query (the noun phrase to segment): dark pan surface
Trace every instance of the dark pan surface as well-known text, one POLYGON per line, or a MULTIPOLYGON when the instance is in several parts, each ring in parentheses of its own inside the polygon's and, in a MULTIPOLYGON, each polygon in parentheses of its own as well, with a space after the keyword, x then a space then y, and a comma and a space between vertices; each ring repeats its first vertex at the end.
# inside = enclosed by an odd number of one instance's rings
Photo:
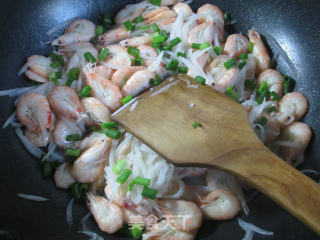
MULTIPOLYGON (((215 1, 203 0, 195 0, 192 6, 196 8, 207 2, 216 3, 220 8, 231 12, 233 19, 238 21, 234 26, 235 31, 246 33, 249 28, 253 26, 273 36, 288 55, 297 71, 297 75, 293 74, 283 61, 279 60, 279 70, 286 74, 289 74, 297 80, 296 89, 306 95, 310 103, 310 109, 304 120, 312 127, 315 136, 306 153, 306 160, 300 169, 311 168, 320 170, 319 127, 320 123, 319 113, 320 107, 320 74, 319 67, 320 57, 319 26, 320 4, 319 0, 241 0, 235 1, 219 0, 215 1)), ((43 180, 35 160, 26 151, 15 135, 13 129, 9 128, 5 129, 0 129, 0 151, 1 155, 0 180, 0 230, 5 229, 12 233, 11 239, 41 240, 46 239, 88 239, 90 238, 76 232, 80 229, 80 219, 88 212, 82 202, 76 203, 74 207, 74 227, 68 228, 65 219, 66 206, 71 197, 66 192, 55 188, 54 183, 50 180, 43 180), (17 198, 16 193, 26 193, 48 197, 50 201, 42 203, 17 198)), ((16 74, 25 61, 26 57, 33 54, 49 54, 49 46, 44 44, 50 40, 45 34, 47 30, 61 22, 72 17, 85 17, 97 22, 97 17, 103 10, 114 14, 128 3, 132 3, 136 1, 108 0, 2 0, 0 7, 0 90, 26 86, 27 82, 26 77, 21 77, 16 74)), ((251 211, 250 215, 244 219, 266 229, 274 231, 275 235, 270 237, 255 235, 254 239, 320 239, 301 223, 263 195, 258 193, 249 203, 251 211)), ((244 233, 235 220, 224 222, 206 222, 199 232, 199 239, 241 239, 244 233)), ((13 100, 6 97, 0 97, 0 103, 1 111, 0 120, 1 126, 13 109, 13 100)), ((88 227, 102 235, 91 217, 88 227)), ((104 239, 126 239, 119 236, 109 236, 104 234, 104 239)), ((0 239, 7 239, 0 235, 0 239)))

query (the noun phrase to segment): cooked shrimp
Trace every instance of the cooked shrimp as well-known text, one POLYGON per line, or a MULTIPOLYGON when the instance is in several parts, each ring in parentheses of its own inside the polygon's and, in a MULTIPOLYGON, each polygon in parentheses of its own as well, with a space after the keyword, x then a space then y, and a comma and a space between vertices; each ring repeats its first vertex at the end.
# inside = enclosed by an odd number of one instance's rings
POLYGON ((196 229, 200 227, 202 222, 202 215, 201 211, 197 205, 191 202, 186 201, 182 200, 169 200, 164 199, 157 201, 163 216, 169 223, 172 226, 176 229, 180 231, 191 231, 196 229))
POLYGON ((257 117, 257 120, 261 118, 262 116, 266 117, 267 121, 265 125, 264 124, 265 132, 265 139, 264 143, 268 143, 276 139, 280 134, 280 124, 277 118, 275 117, 273 117, 268 114, 262 114, 257 117))
POLYGON ((176 15, 182 15, 183 17, 183 19, 185 19, 193 15, 194 14, 190 6, 187 4, 183 2, 178 2, 180 3, 175 4, 172 9, 173 10, 178 14, 176 15))
POLYGON ((127 156, 131 149, 132 139, 132 135, 127 132, 124 134, 124 138, 123 140, 118 147, 116 152, 115 155, 115 160, 117 161, 121 159, 125 158, 125 156, 127 156))
POLYGON ((48 134, 53 128, 53 114, 50 108, 47 98, 39 93, 28 93, 23 96, 19 101, 17 105, 16 112, 18 118, 21 123, 28 128, 31 132, 36 133, 42 132, 45 142, 47 141, 46 138, 49 138, 48 134))
POLYGON ((212 22, 205 22, 192 28, 188 35, 188 44, 196 43, 201 44, 207 42, 211 44, 212 43, 214 39, 214 35, 216 32, 214 25, 212 22))
POLYGON ((36 147, 43 147, 47 146, 50 140, 48 136, 44 136, 42 132, 35 133, 31 131, 26 128, 24 132, 25 137, 36 147))
POLYGON ((123 40, 119 42, 120 46, 126 46, 124 47, 132 46, 137 47, 143 45, 150 45, 152 43, 153 39, 153 37, 149 35, 145 36, 138 36, 131 38, 123 40))
POLYGON ((95 74, 104 78, 110 80, 113 74, 113 70, 112 69, 105 66, 97 66, 93 68, 95 74))
POLYGON ((71 165, 65 162, 57 168, 54 174, 54 179, 56 186, 63 189, 67 189, 71 187, 72 184, 76 182, 74 178, 72 177, 71 172, 71 165))
POLYGON ((72 122, 68 122, 68 124, 66 124, 61 120, 57 120, 52 135, 54 141, 56 145, 63 149, 72 148, 76 148, 79 146, 80 142, 78 141, 67 141, 66 138, 68 135, 72 135, 76 134, 80 136, 81 137, 83 133, 82 132, 77 126, 76 124, 72 122))
POLYGON ((178 176, 180 177, 178 178, 193 177, 198 177, 202 176, 206 174, 208 170, 207 168, 191 167, 175 167, 174 174, 178 176))
POLYGON ((97 142, 92 146, 83 152, 80 156, 74 163, 72 169, 72 176, 79 182, 86 183, 90 183, 96 180, 99 175, 103 172, 106 161, 108 155, 111 142, 109 139, 104 139, 97 142))
POLYGON ((143 65, 147 67, 152 65, 152 64, 156 59, 158 55, 157 51, 152 47, 147 45, 141 45, 143 46, 139 46, 138 48, 140 52, 140 56, 143 60, 143 65))
POLYGON ((248 51, 249 45, 250 44, 248 39, 244 36, 241 34, 231 34, 233 35, 229 35, 227 39, 224 47, 224 51, 230 56, 236 58, 238 58, 239 55, 248 51))
POLYGON ((119 88, 122 88, 126 82, 135 72, 145 69, 145 67, 141 66, 131 66, 129 67, 125 67, 121 68, 114 72, 113 77, 112 75, 111 81, 116 84, 119 88))
POLYGON ((27 70, 25 73, 26 77, 29 79, 37 82, 44 83, 48 81, 48 78, 45 78, 37 74, 30 70, 27 70))
POLYGON ((84 73, 86 84, 90 86, 92 89, 92 96, 96 98, 102 102, 103 104, 107 106, 110 111, 114 111, 121 106, 121 102, 120 101, 122 97, 120 90, 116 84, 111 81, 93 73, 85 72, 87 73, 84 73))
POLYGON ((108 200, 115 203, 120 206, 123 207, 125 206, 125 194, 127 193, 123 192, 120 188, 116 192, 112 191, 112 186, 110 185, 106 185, 106 187, 104 189, 105 194, 108 200))
POLYGON ((145 13, 142 16, 146 19, 146 23, 150 24, 155 23, 159 26, 160 29, 162 29, 168 25, 174 22, 177 16, 177 14, 173 11, 166 7, 161 7, 153 11, 145 13))
MULTIPOLYGON (((27 62, 29 69, 35 74, 43 78, 48 79, 49 73, 55 70, 50 67, 50 66, 52 63, 52 62, 51 58, 42 56, 40 55, 33 55, 29 57, 28 56, 27 62)), ((35 79, 30 79, 33 80, 35 79)))
POLYGON ((99 193, 103 191, 104 187, 106 186, 106 182, 104 174, 104 172, 102 172, 90 185, 90 191, 94 193, 99 192, 99 193))
POLYGON ((84 19, 78 19, 71 23, 66 29, 64 34, 52 42, 52 45, 59 46, 65 46, 75 42, 87 41, 91 41, 95 36, 95 24, 88 20, 84 19))
POLYGON ((294 165, 295 161, 301 156, 307 147, 311 139, 312 135, 311 129, 310 128, 307 124, 300 122, 295 122, 291 124, 282 129, 281 133, 280 138, 283 141, 287 141, 292 142, 294 146, 290 147, 282 147, 282 151, 284 159, 289 163, 294 165))
POLYGON ((131 66, 131 60, 129 60, 133 57, 129 54, 128 53, 126 48, 119 45, 111 45, 107 46, 109 50, 109 52, 108 56, 105 60, 106 64, 107 62, 108 67, 115 69, 119 69, 123 67, 127 67, 131 66))
POLYGON ((130 4, 126 5, 126 7, 120 10, 116 15, 114 19, 116 24, 119 25, 129 20, 131 21, 132 20, 140 16, 145 8, 146 7, 144 3, 136 4, 130 4))
POLYGON ((228 86, 234 86, 237 82, 239 75, 239 69, 237 68, 231 68, 225 72, 218 80, 216 83, 216 88, 223 92, 225 92, 228 86))
POLYGON ((251 30, 250 29, 248 34, 249 36, 249 40, 254 43, 253 47, 253 51, 252 53, 255 59, 257 68, 256 70, 258 74, 267 69, 270 68, 270 57, 266 48, 264 45, 263 41, 262 41, 258 32, 251 30))
POLYGON ((94 145, 98 142, 99 142, 103 140, 107 141, 106 140, 108 139, 106 135, 102 133, 96 132, 92 132, 92 133, 85 137, 81 142, 79 148, 81 152, 82 152, 88 149, 94 145))
POLYGON ((98 55, 98 52, 94 46, 94 45, 89 42, 76 42, 69 45, 65 46, 59 48, 59 54, 69 58, 75 53, 77 53, 79 57, 83 58, 84 53, 89 52, 95 57, 99 56, 98 55))
POLYGON ((87 114, 88 118, 84 119, 85 123, 88 125, 95 125, 93 124, 99 125, 103 122, 111 121, 111 114, 107 107, 100 101, 97 99, 93 97, 86 97, 81 100, 84 112, 85 113, 87 114))
POLYGON ((282 97, 283 89, 283 81, 281 73, 278 72, 278 71, 271 69, 267 69, 260 73, 258 77, 258 83, 260 84, 265 81, 266 82, 267 82, 269 89, 270 92, 274 92, 273 91, 280 97, 282 97))
POLYGON ((231 59, 231 57, 226 55, 221 55, 219 56, 218 56, 206 67, 205 68, 206 73, 211 75, 213 79, 213 81, 212 83, 208 83, 208 85, 210 85, 214 86, 215 82, 217 82, 223 75, 227 70, 224 66, 224 63, 229 60, 231 59))
POLYGON ((141 70, 134 73, 127 81, 121 91, 121 92, 123 95, 124 96, 130 95, 134 97, 136 96, 149 87, 150 85, 150 83, 149 82, 152 77, 154 79, 156 76, 156 74, 152 71, 145 69, 147 70, 141 70))
POLYGON ((182 0, 162 0, 161 2, 161 6, 168 6, 176 4, 178 2, 184 1, 182 0))
POLYGON ((143 228, 145 225, 145 217, 133 211, 126 208, 123 208, 123 214, 124 218, 123 220, 125 224, 128 224, 133 225, 138 224, 142 226, 143 228))
POLYGON ((123 223, 123 212, 121 208, 117 205, 100 196, 94 196, 91 194, 87 194, 87 204, 94 218, 98 225, 101 230, 110 234, 114 233, 120 229, 122 227, 123 223))
POLYGON ((308 109, 308 102, 304 95, 298 92, 292 92, 287 94, 282 97, 279 103, 279 112, 284 115, 289 116, 291 116, 297 121, 303 117, 306 113, 308 109))
POLYGON ((120 41, 121 40, 128 38, 129 34, 129 33, 125 26, 123 25, 120 26, 114 29, 110 30, 106 32, 98 38, 99 42, 103 45, 106 45, 113 44, 120 41))
POLYGON ((71 88, 66 86, 56 86, 50 93, 48 97, 50 104, 53 109, 60 117, 64 117, 74 121, 77 121, 81 119, 81 115, 83 111, 81 103, 77 94, 74 89, 71 88))
POLYGON ((211 219, 216 220, 227 220, 232 218, 236 216, 239 212, 241 208, 239 199, 231 192, 227 190, 222 190, 218 189, 213 191, 202 199, 200 199, 200 205, 204 215, 211 219))

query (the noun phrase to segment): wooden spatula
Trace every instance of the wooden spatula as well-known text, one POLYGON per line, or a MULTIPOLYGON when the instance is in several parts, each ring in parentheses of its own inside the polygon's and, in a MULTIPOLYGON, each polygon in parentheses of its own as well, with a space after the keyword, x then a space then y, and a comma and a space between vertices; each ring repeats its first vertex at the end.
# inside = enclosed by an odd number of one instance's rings
POLYGON ((181 164, 189 166, 198 166, 215 167, 229 172, 243 179, 268 196, 303 222, 320 235, 320 188, 318 184, 289 165, 270 151, 257 137, 249 123, 247 111, 236 102, 208 86, 199 84, 193 79, 184 75, 177 75, 165 80, 162 84, 138 97, 137 102, 117 112, 112 116, 114 120, 166 159, 176 164, 181 164), (195 121, 202 125, 196 128, 192 126, 195 121))

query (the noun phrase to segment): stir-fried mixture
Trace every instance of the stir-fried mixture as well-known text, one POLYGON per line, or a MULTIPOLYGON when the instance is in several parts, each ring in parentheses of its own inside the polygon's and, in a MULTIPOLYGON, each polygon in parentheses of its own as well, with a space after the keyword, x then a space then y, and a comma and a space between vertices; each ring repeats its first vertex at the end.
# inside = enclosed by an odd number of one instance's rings
MULTIPOLYGON (((1 91, 1 95, 17 96, 15 113, 11 115, 5 125, 12 125, 21 141, 32 154, 39 159, 45 176, 53 175, 56 187, 70 190, 75 199, 84 197, 88 207, 101 230, 110 234, 129 226, 128 232, 134 239, 194 239, 204 218, 218 221, 234 218, 242 209, 247 213, 246 199, 239 180, 225 172, 200 168, 181 168, 169 163, 132 135, 120 128, 111 119, 111 114, 123 106, 131 105, 132 115, 135 106, 139 104, 136 96, 161 83, 164 78, 176 73, 183 73, 195 78, 198 84, 206 84, 232 98, 248 110, 250 123, 262 141, 273 151, 294 166, 302 161, 302 155, 311 138, 311 131, 309 126, 299 121, 308 111, 308 102, 300 92, 292 92, 292 79, 270 68, 270 57, 258 31, 249 30, 248 35, 234 34, 226 36, 224 26, 230 19, 230 15, 212 4, 205 4, 194 12, 187 3, 179 1, 152 0, 126 6, 115 16, 113 25, 109 14, 102 15, 102 26, 85 19, 74 20, 65 30, 64 34, 52 41, 53 51, 48 57, 37 55, 30 56, 21 71, 37 85, 20 89, 1 91)), ((195 122, 189 130, 202 126, 195 122)), ((240 221, 243 226, 251 226, 240 221)), ((194 89, 199 86, 190 84, 194 89)), ((190 102, 190 107, 197 108, 190 102)))

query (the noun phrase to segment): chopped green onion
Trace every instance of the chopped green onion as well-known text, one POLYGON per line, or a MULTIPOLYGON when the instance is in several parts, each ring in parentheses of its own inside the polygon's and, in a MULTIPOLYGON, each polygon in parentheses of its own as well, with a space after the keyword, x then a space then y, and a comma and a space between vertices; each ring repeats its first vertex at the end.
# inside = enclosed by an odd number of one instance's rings
POLYGON ((75 183, 71 186, 70 191, 70 192, 73 198, 78 199, 79 199, 84 196, 85 196, 86 193, 89 189, 89 185, 86 183, 75 183))
POLYGON ((125 168, 127 163, 125 159, 120 159, 113 168, 112 171, 117 174, 120 174, 124 168, 125 168))
POLYGON ((118 130, 114 128, 111 128, 107 129, 103 129, 98 132, 103 133, 107 136, 113 139, 119 139, 121 135, 121 132, 118 130))
POLYGON ((243 61, 240 62, 238 66, 240 70, 247 64, 247 62, 243 60, 243 61))
POLYGON ((172 48, 173 47, 180 43, 181 42, 181 38, 179 37, 175 37, 177 38, 172 39, 169 44, 172 48))
POLYGON ((259 124, 263 126, 267 123, 267 118, 265 116, 261 116, 256 122, 256 124, 259 124))
POLYGON ((208 42, 204 42, 206 43, 201 44, 199 48, 201 50, 203 50, 211 46, 210 45, 208 42))
POLYGON ((87 86, 84 86, 81 90, 79 94, 79 97, 82 98, 86 97, 90 95, 91 91, 92 90, 90 86, 86 85, 87 86))
POLYGON ((263 81, 259 87, 258 90, 258 91, 261 95, 262 93, 269 90, 268 87, 268 85, 266 81, 263 81))
POLYGON ((96 27, 96 32, 95 30, 96 36, 99 36, 103 34, 104 30, 103 26, 99 25, 97 26, 96 27))
POLYGON ((256 102, 259 104, 262 104, 263 100, 269 96, 269 91, 267 90, 262 91, 261 93, 257 92, 260 93, 257 95, 260 95, 256 98, 256 102))
POLYGON ((216 54, 217 56, 218 54, 218 56, 222 54, 222 50, 221 46, 215 46, 217 47, 213 47, 213 49, 216 54))
POLYGON ((230 22, 231 20, 231 16, 230 12, 224 12, 224 19, 226 23, 230 22))
POLYGON ((253 90, 256 89, 257 85, 254 81, 250 80, 245 80, 245 88, 253 90))
POLYGON ((53 170, 51 164, 49 162, 45 162, 43 166, 42 173, 43 171, 43 175, 44 177, 48 177, 52 176, 53 172, 53 170))
POLYGON ((191 48, 196 49, 200 49, 201 44, 196 43, 192 43, 191 48))
POLYGON ((236 101, 238 101, 238 95, 236 91, 231 87, 233 86, 228 86, 225 94, 231 98, 236 101))
POLYGON ((284 95, 292 91, 294 83, 292 79, 288 76, 285 75, 282 77, 284 81, 283 90, 284 95))
POLYGON ((57 60, 53 61, 51 65, 50 66, 51 68, 55 68, 59 67, 60 64, 59 61, 55 61, 57 60))
POLYGON ((65 155, 72 157, 76 157, 76 158, 80 156, 81 153, 80 150, 81 149, 67 148, 65 153, 67 154, 65 155))
POLYGON ((178 67, 178 73, 185 74, 188 72, 188 68, 186 67, 178 67))
POLYGON ((144 21, 144 18, 141 16, 139 16, 135 18, 134 21, 136 23, 140 23, 144 21))
POLYGON ((158 193, 158 190, 146 187, 144 187, 141 195, 144 197, 145 197, 155 200, 158 193))
POLYGON ((136 224, 130 229, 130 233, 133 239, 140 239, 142 236, 143 230, 143 226, 140 224, 136 224))
POLYGON ((153 22, 152 27, 155 32, 160 32, 160 29, 156 23, 154 23, 153 22))
POLYGON ((50 56, 53 60, 58 61, 61 66, 64 66, 65 64, 64 59, 62 55, 58 55, 58 54, 52 52, 51 54, 50 52, 50 56))
POLYGON ((144 30, 146 29, 149 29, 151 27, 147 25, 148 26, 142 26, 138 28, 144 30))
POLYGON ((171 51, 172 49, 173 48, 169 45, 165 46, 164 45, 162 49, 164 50, 171 51))
POLYGON ((56 85, 59 84, 58 79, 62 76, 61 72, 50 72, 49 75, 49 80, 53 81, 56 85))
POLYGON ((85 52, 87 53, 84 53, 84 56, 87 62, 94 63, 97 61, 93 55, 89 52, 85 52))
POLYGON ((180 63, 176 60, 171 60, 166 66, 166 70, 170 70, 175 71, 177 68, 179 64, 180 63))
POLYGON ((276 107, 274 106, 273 106, 269 108, 268 111, 268 112, 272 112, 276 111, 276 107))
POLYGON ((80 70, 77 68, 71 68, 67 73, 67 78, 66 85, 70 87, 71 86, 73 81, 77 79, 78 79, 79 73, 80 75, 80 70))
POLYGON ((107 48, 103 48, 99 54, 98 58, 100 59, 98 60, 104 61, 106 58, 109 52, 109 49, 107 48))
POLYGON ((207 83, 206 82, 206 79, 198 75, 198 76, 195 77, 195 79, 198 83, 203 84, 207 83))
POLYGON ((132 100, 133 97, 131 95, 127 95, 127 96, 121 99, 122 104, 124 105, 132 100))
POLYGON ((151 179, 148 179, 140 177, 136 177, 135 179, 131 181, 129 185, 128 190, 131 191, 133 190, 134 185, 143 185, 141 186, 148 187, 150 185, 151 181, 151 179))
POLYGON ((233 67, 236 66, 237 62, 234 58, 232 58, 230 59, 225 62, 224 63, 224 67, 228 70, 233 67))
POLYGON ((279 101, 280 99, 279 95, 274 91, 272 91, 271 93, 270 91, 271 100, 274 101, 279 101))
POLYGON ((143 59, 141 58, 137 58, 135 59, 130 59, 131 61, 131 65, 134 66, 141 66, 143 63, 143 59))
POLYGON ((111 122, 103 122, 101 125, 102 128, 105 129, 113 128, 117 126, 117 123, 113 121, 109 121, 111 122))
POLYGON ((149 83, 154 86, 159 85, 161 81, 161 77, 157 74, 155 79, 151 79, 150 78, 149 83))
POLYGON ((135 47, 131 47, 129 46, 127 50, 127 51, 130 55, 137 56, 135 57, 139 58, 140 52, 140 50, 139 49, 135 47))
POLYGON ((66 141, 76 141, 80 140, 80 135, 78 134, 70 134, 72 135, 67 135, 66 137, 66 141))
POLYGON ((251 41, 248 48, 248 52, 251 53, 253 52, 254 43, 252 42, 251 41))
POLYGON ((161 4, 161 0, 150 0, 151 3, 157 6, 160 6, 161 4))
POLYGON ((128 178, 129 178, 132 173, 132 171, 128 169, 125 169, 117 179, 116 182, 118 182, 120 184, 124 184, 128 178))
POLYGON ((192 126, 194 129, 200 126, 200 123, 198 122, 194 122, 192 125, 192 126))
POLYGON ((94 126, 89 126, 88 129, 89 133, 90 132, 98 131, 100 128, 96 126, 92 125, 94 126))
POLYGON ((162 35, 157 34, 156 36, 154 33, 153 38, 153 43, 157 44, 158 43, 163 43, 165 41, 165 37, 162 35))
POLYGON ((182 57, 186 58, 186 54, 181 52, 178 52, 177 55, 178 57, 182 57))
POLYGON ((55 170, 62 164, 60 161, 56 160, 51 162, 51 165, 54 171, 55 170))
POLYGON ((101 22, 106 25, 112 25, 112 18, 110 14, 102 14, 101 17, 101 22))
POLYGON ((132 23, 130 20, 126 20, 128 21, 124 22, 124 25, 128 31, 134 31, 135 29, 135 25, 133 24, 132 23))
POLYGON ((247 53, 244 53, 240 54, 238 58, 242 60, 244 60, 248 58, 248 54, 247 53))

